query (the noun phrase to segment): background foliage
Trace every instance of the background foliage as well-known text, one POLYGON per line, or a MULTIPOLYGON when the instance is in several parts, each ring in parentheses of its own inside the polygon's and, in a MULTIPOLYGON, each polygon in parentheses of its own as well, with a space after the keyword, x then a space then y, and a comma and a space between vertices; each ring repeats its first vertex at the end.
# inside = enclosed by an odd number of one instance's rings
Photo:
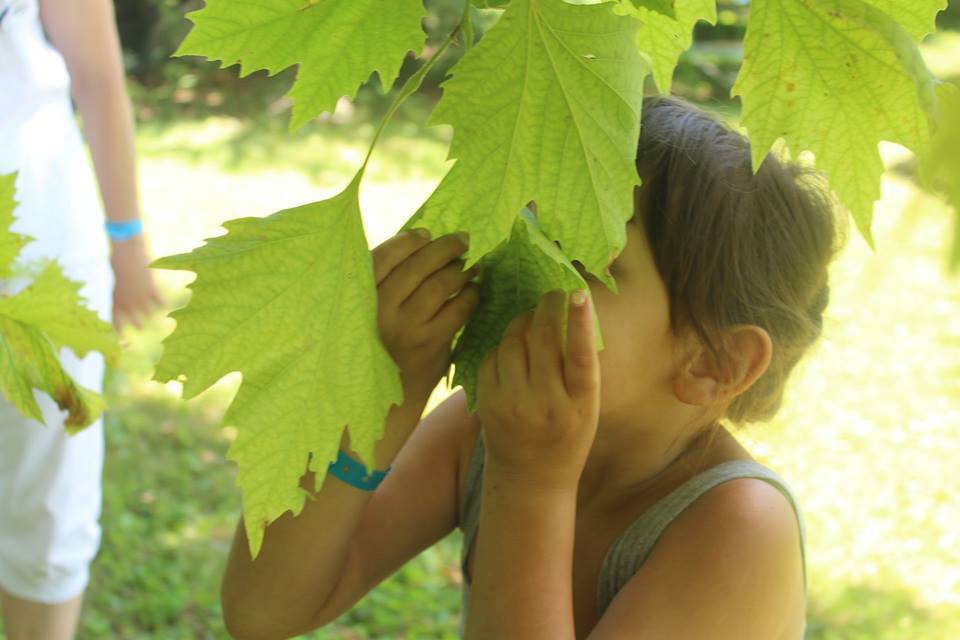
MULTIPOLYGON (((876 255, 855 234, 831 273, 833 291, 822 342, 793 377, 784 409, 773 424, 753 427, 739 436, 758 459, 783 475, 797 492, 807 521, 810 594, 808 639, 939 640, 960 636, 960 494, 954 469, 960 450, 954 427, 960 419, 960 281, 946 274, 944 257, 953 225, 943 201, 916 188, 911 157, 892 144, 883 148, 887 170, 875 221, 876 255)), ((331 195, 352 176, 388 96, 377 85, 363 87, 355 105, 341 104, 333 116, 310 123, 294 138, 286 134, 289 105, 281 98, 293 78, 289 71, 270 79, 261 72, 238 81, 235 71, 190 58, 167 59, 190 25, 181 16, 200 4, 175 0, 121 0, 117 5, 139 123, 138 145, 146 224, 157 256, 187 251, 221 231, 218 224, 240 215, 259 215, 331 195)), ((143 330, 126 332, 127 348, 119 367, 109 373, 103 540, 83 614, 79 638, 225 638, 218 601, 219 580, 241 505, 233 468, 223 457, 235 433, 216 426, 237 386, 233 377, 185 403, 177 385, 149 381, 171 321, 157 316, 143 330)), ((453 638, 458 623, 460 534, 456 530, 370 593, 355 609, 312 638, 453 638)), ((451 129, 421 125, 438 94, 434 88, 462 49, 453 47, 432 75, 432 88, 404 105, 371 162, 369 180, 360 193, 371 247, 390 236, 430 192, 442 174, 451 129)), ((698 26, 695 47, 681 58, 672 92, 702 102, 735 123, 739 106, 726 100, 737 68, 745 7, 731 3, 722 10, 718 27, 698 26)), ((937 76, 960 80, 960 39, 946 32, 929 38, 922 51, 937 76)), ((431 33, 445 34, 460 13, 459 2, 431 1, 431 33)), ((173 307, 183 306, 190 274, 156 272, 173 307)), ((944 29, 960 29, 960 3, 954 1, 937 23, 944 29)), ((397 85, 417 66, 408 58, 397 85)), ((447 393, 438 388, 427 411, 447 393)))

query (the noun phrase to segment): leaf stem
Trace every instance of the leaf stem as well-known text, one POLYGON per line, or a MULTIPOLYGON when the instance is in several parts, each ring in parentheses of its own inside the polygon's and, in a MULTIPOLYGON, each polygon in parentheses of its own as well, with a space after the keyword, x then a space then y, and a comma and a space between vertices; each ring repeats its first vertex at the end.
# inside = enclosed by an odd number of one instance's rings
POLYGON ((469 21, 469 10, 470 0, 465 0, 465 9, 463 17, 441 45, 421 68, 407 79, 390 106, 380 123, 371 142, 359 172, 363 173, 374 148, 383 130, 401 103, 418 89, 426 75, 463 27, 464 23, 469 21))
POLYGON ((471 0, 464 0, 464 14, 461 19, 461 24, 463 25, 464 35, 464 44, 465 52, 470 50, 474 43, 474 32, 470 14, 471 4, 471 0))

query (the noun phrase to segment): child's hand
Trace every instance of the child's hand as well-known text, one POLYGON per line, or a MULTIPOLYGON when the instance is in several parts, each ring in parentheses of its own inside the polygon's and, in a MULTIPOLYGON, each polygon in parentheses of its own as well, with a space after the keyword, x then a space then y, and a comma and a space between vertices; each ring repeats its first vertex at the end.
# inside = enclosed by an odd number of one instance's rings
POLYGON ((157 289, 149 263, 146 246, 143 236, 137 236, 126 240, 112 243, 111 254, 111 262, 115 280, 112 318, 116 330, 120 331, 125 323, 130 323, 138 328, 142 328, 142 319, 150 315, 157 307, 166 307, 166 301, 157 289))
POLYGON ((527 312, 514 319, 507 327, 499 345, 485 354, 478 371, 477 394, 478 413, 484 433, 487 471, 509 480, 551 489, 576 488, 596 433, 599 412, 600 370, 594 339, 593 318, 589 299, 581 306, 569 306, 566 358, 563 353, 561 326, 566 296, 563 291, 555 290, 544 295, 534 312, 527 312))
POLYGON ((375 278, 377 284, 379 329, 385 347, 400 369, 405 396, 404 403, 425 403, 442 376, 449 370, 452 338, 476 308, 479 298, 479 287, 470 281, 479 271, 479 264, 463 273, 464 261, 457 258, 466 252, 468 245, 466 234, 450 234, 434 240, 408 232, 400 232, 372 250, 375 278))

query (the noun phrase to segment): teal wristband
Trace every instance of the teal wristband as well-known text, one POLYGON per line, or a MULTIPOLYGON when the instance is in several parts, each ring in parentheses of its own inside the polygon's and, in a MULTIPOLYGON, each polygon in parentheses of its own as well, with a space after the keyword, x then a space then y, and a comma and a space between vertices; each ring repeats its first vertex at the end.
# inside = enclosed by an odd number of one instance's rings
POLYGON ((373 491, 392 468, 392 464, 384 471, 376 470, 369 474, 364 465, 352 458, 340 448, 337 460, 329 465, 328 473, 359 489, 373 491))
POLYGON ((105 226, 108 235, 111 240, 121 241, 142 234, 142 222, 137 219, 121 222, 116 222, 106 221, 105 226))

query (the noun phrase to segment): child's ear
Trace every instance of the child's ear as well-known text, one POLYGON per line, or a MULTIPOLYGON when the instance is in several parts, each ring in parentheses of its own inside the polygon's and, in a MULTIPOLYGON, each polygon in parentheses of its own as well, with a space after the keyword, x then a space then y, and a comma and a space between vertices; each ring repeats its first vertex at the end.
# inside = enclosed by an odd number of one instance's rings
POLYGON ((745 391, 762 375, 769 365, 773 350, 772 341, 765 330, 755 325, 742 324, 728 329, 725 336, 726 352, 720 361, 703 345, 698 340, 673 379, 673 392, 679 400, 687 404, 707 406, 719 401, 731 400, 745 391))

